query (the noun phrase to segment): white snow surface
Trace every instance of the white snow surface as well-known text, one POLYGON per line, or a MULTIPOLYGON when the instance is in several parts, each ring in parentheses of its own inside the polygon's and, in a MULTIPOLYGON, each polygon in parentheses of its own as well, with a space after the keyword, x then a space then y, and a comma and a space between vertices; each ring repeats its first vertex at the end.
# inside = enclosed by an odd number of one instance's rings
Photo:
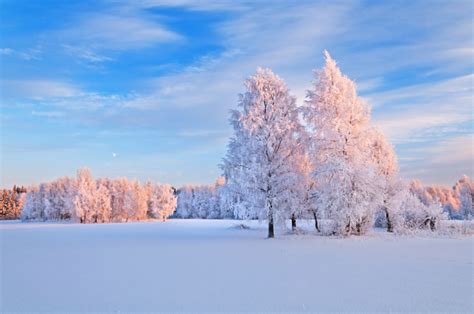
MULTIPOLYGON (((361 237, 340 238, 319 236, 308 232, 296 235, 279 230, 275 239, 266 239, 265 225, 254 222, 244 222, 228 220, 175 220, 164 222, 150 222, 119 224, 98 224, 36 223, 0 222, 0 282, 0 312, 264 312, 473 312, 473 236, 440 237, 412 236, 399 236, 377 231, 361 237), (238 228, 242 222, 251 229, 238 228)), ((310 229, 311 222, 307 222, 306 228, 310 229)))

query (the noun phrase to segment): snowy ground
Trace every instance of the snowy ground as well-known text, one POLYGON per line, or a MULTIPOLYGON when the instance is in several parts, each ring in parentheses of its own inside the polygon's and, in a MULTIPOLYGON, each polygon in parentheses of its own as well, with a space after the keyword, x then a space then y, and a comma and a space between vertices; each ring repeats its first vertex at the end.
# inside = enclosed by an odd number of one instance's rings
POLYGON ((0 223, 1 284, 0 289, 0 312, 34 311, 63 312, 106 312, 181 311, 190 312, 231 311, 326 312, 330 311, 369 312, 473 312, 473 236, 466 236, 429 238, 425 237, 399 237, 377 231, 367 236, 342 239, 308 235, 277 234, 276 240, 265 239, 265 226, 250 222, 250 230, 236 228, 237 221, 172 220, 165 223, 157 222, 94 225, 4 222, 0 223))

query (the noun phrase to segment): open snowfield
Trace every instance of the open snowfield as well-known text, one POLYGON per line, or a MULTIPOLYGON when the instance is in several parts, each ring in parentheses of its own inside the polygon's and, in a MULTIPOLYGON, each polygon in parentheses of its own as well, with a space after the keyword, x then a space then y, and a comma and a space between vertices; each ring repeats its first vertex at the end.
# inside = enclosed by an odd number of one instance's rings
POLYGON ((337 311, 362 312, 473 312, 473 236, 441 237, 437 238, 396 236, 376 231, 367 236, 344 239, 307 235, 296 235, 277 233, 277 239, 266 239, 266 227, 255 222, 247 223, 252 229, 238 229, 238 221, 188 220, 171 220, 165 223, 157 222, 87 225, 72 224, 0 222, 1 267, 0 312, 118 312, 169 311, 200 312, 223 311, 322 312, 337 311))

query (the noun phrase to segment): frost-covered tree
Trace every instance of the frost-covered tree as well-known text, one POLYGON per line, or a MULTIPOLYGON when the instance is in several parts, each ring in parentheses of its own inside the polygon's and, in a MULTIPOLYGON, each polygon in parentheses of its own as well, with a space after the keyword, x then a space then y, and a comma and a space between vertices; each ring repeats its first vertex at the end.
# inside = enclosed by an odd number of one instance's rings
MULTIPOLYGON (((468 176, 462 176, 455 184, 452 189, 441 186, 425 186, 420 180, 413 180, 410 184, 410 190, 421 202, 427 206, 434 204, 436 205, 441 204, 445 212, 448 213, 451 219, 464 219, 463 214, 461 202, 461 192, 463 187, 467 185, 467 189, 474 187, 468 176)), ((474 196, 470 198, 474 201, 474 196)))
POLYGON ((192 209, 193 197, 193 187, 190 185, 186 185, 178 190, 177 195, 177 201, 176 216, 182 218, 192 218, 193 208, 192 209))
POLYGON ((233 214, 234 206, 234 200, 223 177, 218 177, 215 184, 209 185, 185 185, 177 190, 177 205, 175 215, 175 217, 184 218, 222 219, 223 218, 234 218, 233 214))
POLYGON ((441 205, 435 202, 426 205, 418 196, 412 189, 412 184, 407 185, 401 181, 397 181, 391 188, 389 191, 389 196, 386 203, 384 205, 389 209, 392 227, 392 231, 399 233, 404 233, 408 231, 414 231, 423 229, 436 230, 439 224, 440 220, 445 219, 441 205))
POLYGON ((107 186, 104 181, 98 180, 97 183, 97 188, 95 202, 96 200, 95 207, 95 212, 93 216, 93 222, 97 223, 100 222, 104 223, 105 222, 109 222, 111 218, 112 207, 111 206, 111 197, 110 192, 107 186))
POLYGON ((125 193, 124 203, 124 207, 125 221, 137 221, 146 219, 147 211, 148 210, 147 203, 146 192, 141 186, 138 181, 133 181, 128 184, 127 189, 125 193))
POLYGON ((219 217, 225 219, 229 219, 234 218, 233 209, 233 204, 234 200, 232 195, 227 188, 226 179, 222 176, 220 176, 216 179, 215 188, 216 207, 218 207, 219 213, 219 217))
POLYGON ((148 181, 146 187, 148 194, 148 212, 150 217, 158 219, 165 221, 168 217, 172 215, 176 209, 177 201, 176 197, 174 194, 174 190, 171 185, 165 184, 154 184, 148 181))
POLYGON ((437 228, 439 222, 443 217, 441 206, 438 204, 434 203, 427 205, 422 202, 416 195, 411 192, 408 192, 402 204, 401 213, 403 216, 403 225, 401 226, 402 230, 409 230, 426 229, 428 228, 433 231, 437 228))
POLYGON ((410 182, 410 186, 409 188, 411 193, 417 197, 424 205, 428 206, 438 201, 435 195, 431 195, 427 190, 426 188, 420 180, 415 179, 410 182))
POLYGON ((146 219, 150 206, 154 216, 164 221, 174 210, 176 205, 176 199, 174 195, 174 190, 170 185, 149 183, 145 186, 136 181, 130 181, 126 178, 120 178, 111 180, 107 178, 94 179, 89 169, 79 169, 76 178, 63 177, 53 181, 40 184, 39 187, 30 187, 24 201, 24 208, 22 214, 22 219, 29 220, 67 220, 71 219, 86 223, 136 221, 146 219), (149 184, 152 188, 148 189, 149 184))
POLYGON ((380 210, 384 213, 388 232, 393 232, 393 228, 392 217, 394 213, 392 214, 393 206, 389 206, 390 200, 391 197, 395 197, 399 191, 400 187, 400 180, 398 177, 399 171, 396 154, 394 149, 382 132, 376 128, 370 128, 367 133, 369 144, 369 148, 370 160, 375 167, 377 175, 380 179, 381 186, 383 193, 383 203, 380 210))
POLYGON ((297 219, 307 217, 309 213, 315 220, 315 228, 319 231, 318 219, 317 214, 317 209, 315 205, 315 182, 311 175, 313 168, 309 156, 302 147, 297 147, 298 151, 295 151, 295 155, 287 162, 292 162, 291 166, 292 170, 291 174, 284 177, 287 180, 286 185, 289 187, 278 196, 284 206, 288 206, 287 210, 290 214, 292 231, 295 231, 297 219))
POLYGON ((126 220, 128 214, 125 207, 125 202, 126 194, 129 189, 129 181, 125 178, 118 178, 110 181, 109 190, 111 202, 111 213, 112 221, 122 222, 126 220))
POLYGON ((204 185, 200 186, 194 188, 194 190, 192 206, 195 218, 209 218, 212 208, 215 204, 212 204, 213 194, 212 187, 204 185))
POLYGON ((245 81, 246 92, 240 95, 238 110, 233 110, 230 119, 234 134, 229 143, 227 154, 223 161, 222 168, 231 192, 235 194, 237 199, 240 203, 238 216, 243 217, 255 216, 268 221, 268 237, 274 237, 274 223, 289 218, 287 207, 279 196, 288 188, 289 179, 287 177, 293 175, 289 160, 293 157, 297 143, 296 136, 301 128, 298 118, 298 113, 294 97, 290 96, 288 89, 283 81, 269 69, 258 69, 256 74, 245 81))
POLYGON ((38 194, 39 189, 38 186, 31 186, 29 187, 28 188, 28 193, 26 194, 25 203, 22 212, 21 216, 22 220, 35 220, 40 218, 41 207, 42 205, 39 198, 39 192, 38 194))
POLYGON ((463 219, 468 220, 472 219, 474 212, 474 185, 468 176, 464 176, 459 180, 460 184, 460 192, 459 190, 460 198, 460 211, 462 215, 463 219))
POLYGON ((59 220, 70 219, 74 215, 75 209, 74 198, 77 191, 76 181, 72 178, 67 177, 63 177, 46 184, 48 185, 46 199, 47 197, 47 201, 44 205, 45 219, 52 220, 59 220))
POLYGON ((373 144, 369 135, 370 110, 364 101, 357 95, 355 84, 347 77, 343 75, 327 51, 324 51, 326 64, 321 70, 315 71, 316 79, 311 90, 307 94, 307 98, 303 111, 304 117, 310 133, 313 163, 315 167, 313 176, 318 185, 318 192, 317 203, 319 208, 323 210, 325 216, 333 221, 333 233, 340 234, 361 234, 367 231, 372 225, 375 211, 381 204, 383 193, 383 184, 371 159, 370 149, 373 144))
MULTIPOLYGON (((76 191, 74 197, 74 210, 75 208, 74 216, 82 223, 88 223, 93 222, 96 210, 96 206, 97 188, 96 182, 88 168, 78 169, 77 174, 76 191)), ((40 194, 41 192, 41 186, 40 188, 40 194)))
POLYGON ((16 185, 11 189, 0 189, 0 220, 16 219, 20 218, 22 208, 24 204, 25 198, 26 189, 23 187, 17 187, 16 185))

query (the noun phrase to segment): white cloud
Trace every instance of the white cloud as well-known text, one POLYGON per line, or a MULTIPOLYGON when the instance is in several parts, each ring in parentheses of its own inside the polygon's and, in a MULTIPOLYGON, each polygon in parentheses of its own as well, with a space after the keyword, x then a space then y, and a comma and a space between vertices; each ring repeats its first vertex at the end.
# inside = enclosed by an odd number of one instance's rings
POLYGON ((13 53, 13 49, 9 48, 0 48, 0 54, 5 55, 11 55, 13 53))
POLYGON ((168 29, 151 18, 143 14, 128 15, 124 14, 101 14, 97 13, 82 16, 78 25, 73 28, 66 29, 58 34, 71 46, 79 46, 86 51, 99 50, 121 50, 145 48, 159 43, 174 42, 181 40, 182 36, 168 29))
POLYGON ((433 134, 426 134, 422 132, 431 129, 441 130, 446 127, 460 125, 473 120, 473 112, 472 105, 474 89, 473 84, 474 74, 443 80, 438 82, 421 84, 367 96, 372 104, 376 104, 374 115, 374 120, 394 142, 399 143, 424 140, 429 140, 433 134))
POLYGON ((14 96, 15 97, 37 100, 41 100, 62 97, 71 97, 79 95, 81 92, 79 88, 71 84, 59 81, 49 80, 2 80, 1 83, 2 92, 4 97, 14 96))
POLYGON ((228 11, 241 10, 249 6, 243 2, 228 0, 215 1, 209 0, 168 0, 141 0, 139 1, 130 1, 130 5, 137 5, 141 6, 145 8, 158 7, 183 7, 191 10, 202 11, 228 11))
POLYGON ((183 130, 177 133, 178 136, 195 138, 198 137, 227 137, 230 135, 229 132, 220 130, 204 129, 191 129, 189 130, 183 130))
POLYGON ((113 61, 113 59, 109 57, 102 55, 99 54, 87 48, 68 45, 64 44, 63 47, 64 48, 66 52, 75 57, 77 57, 91 63, 97 63, 109 61, 113 61))
MULTIPOLYGON (((343 20, 352 4, 338 5, 313 5, 294 6, 280 4, 272 6, 258 6, 245 11, 233 18, 218 25, 216 30, 220 35, 225 49, 223 53, 213 56, 204 56, 193 65, 187 67, 181 72, 161 76, 153 81, 150 95, 145 94, 129 102, 126 106, 140 108, 160 106, 183 107, 198 107, 212 111, 212 108, 226 108, 221 111, 226 115, 228 110, 236 104, 238 93, 242 91, 242 81, 253 73, 258 66, 272 67, 280 75, 285 78, 298 94, 305 95, 304 88, 310 85, 313 56, 321 60, 323 47, 320 42, 330 34, 336 34, 342 30, 343 20), (307 75, 301 75, 303 68, 307 75)), ((227 121, 227 116, 221 116, 222 121, 227 121)))
POLYGON ((14 49, 8 48, 0 48, 0 55, 12 56, 16 56, 22 59, 27 61, 36 60, 41 60, 42 50, 39 46, 35 48, 29 48, 25 50, 22 51, 14 49))
POLYGON ((474 176, 474 133, 446 137, 442 139, 421 146, 417 145, 404 150, 405 158, 400 158, 401 170, 404 177, 408 179, 412 179, 417 178, 428 184, 440 184, 451 185, 459 178, 465 174, 472 177, 474 176))
POLYGON ((433 163, 438 164, 446 164, 459 163, 466 162, 471 163, 471 172, 473 167, 474 157, 474 134, 472 133, 445 139, 441 141, 434 146, 426 148, 424 152, 431 154, 431 158, 433 163))
POLYGON ((51 118, 59 118, 64 116, 64 113, 59 111, 34 111, 34 110, 30 113, 34 116, 44 117, 51 118))

